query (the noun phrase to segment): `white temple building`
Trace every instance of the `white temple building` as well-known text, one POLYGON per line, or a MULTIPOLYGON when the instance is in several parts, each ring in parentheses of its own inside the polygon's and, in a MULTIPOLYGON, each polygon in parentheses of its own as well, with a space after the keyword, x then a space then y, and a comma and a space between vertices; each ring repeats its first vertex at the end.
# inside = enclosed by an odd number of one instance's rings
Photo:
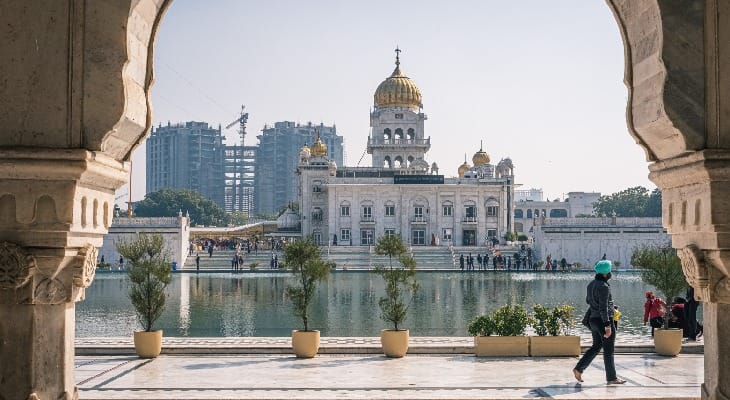
POLYGON ((371 245, 381 235, 398 234, 410 245, 479 246, 500 238, 507 232, 514 230, 513 220, 514 178, 512 160, 505 158, 495 165, 482 147, 473 156, 471 166, 466 161, 458 168, 458 177, 444 177, 439 171, 437 164, 427 162, 426 155, 431 146, 431 138, 425 135, 425 120, 420 89, 401 71, 399 56, 400 49, 396 49, 396 68, 377 88, 374 95, 374 107, 370 115, 371 133, 367 140, 367 152, 372 155, 372 167, 340 167, 327 157, 327 146, 318 139, 310 146, 302 146, 297 172, 299 179, 299 192, 302 235, 311 235, 319 244, 348 245, 371 245))

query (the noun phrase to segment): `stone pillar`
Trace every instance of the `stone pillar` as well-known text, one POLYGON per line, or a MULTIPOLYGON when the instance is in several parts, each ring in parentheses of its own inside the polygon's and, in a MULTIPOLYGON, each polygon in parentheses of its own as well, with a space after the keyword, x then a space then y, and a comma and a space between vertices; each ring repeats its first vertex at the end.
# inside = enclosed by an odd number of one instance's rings
POLYGON ((663 224, 672 236, 672 245, 678 251, 687 281, 695 290, 696 299, 703 302, 705 360, 705 380, 702 386, 702 398, 723 400, 730 398, 730 365, 727 361, 730 356, 730 342, 724 338, 730 330, 730 152, 723 150, 705 150, 655 163, 650 168, 650 177, 662 190, 662 203, 663 224))
POLYGON ((83 299, 85 290, 92 282, 96 266, 97 249, 111 222, 115 189, 125 181, 127 172, 123 164, 99 153, 82 150, 0 150, 0 229, 0 346, 0 399, 66 399, 77 398, 74 379, 75 302, 83 299))

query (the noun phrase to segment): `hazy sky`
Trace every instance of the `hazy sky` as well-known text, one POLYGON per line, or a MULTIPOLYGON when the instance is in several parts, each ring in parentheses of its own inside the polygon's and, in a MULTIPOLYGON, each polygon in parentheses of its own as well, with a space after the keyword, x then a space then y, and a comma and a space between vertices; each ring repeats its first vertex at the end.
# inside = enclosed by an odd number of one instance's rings
MULTIPOLYGON (((638 184, 653 189, 643 151, 628 134, 625 119, 627 91, 623 83, 623 47, 617 26, 607 5, 602 1, 571 0, 495 1, 490 0, 418 1, 313 1, 175 0, 162 21, 155 48, 155 84, 152 91, 154 125, 194 120, 225 125, 237 118, 242 103, 250 114, 246 144, 256 144, 262 125, 285 120, 333 124, 344 137, 346 165, 356 165, 364 152, 369 129, 369 113, 376 87, 394 70, 394 47, 401 47, 401 69, 420 87, 427 116, 425 135, 431 137, 432 148, 427 154, 427 161, 437 163, 445 175, 454 176, 466 153, 470 162, 481 141, 494 163, 511 156, 515 166, 515 179, 522 189, 541 188, 550 200, 572 191, 598 191, 606 195, 638 184)), ((142 199, 145 186, 144 145, 134 154, 133 199, 142 199)), ((236 130, 225 131, 229 144, 238 143, 236 130)), ((361 166, 370 165, 370 155, 365 154, 361 166)))

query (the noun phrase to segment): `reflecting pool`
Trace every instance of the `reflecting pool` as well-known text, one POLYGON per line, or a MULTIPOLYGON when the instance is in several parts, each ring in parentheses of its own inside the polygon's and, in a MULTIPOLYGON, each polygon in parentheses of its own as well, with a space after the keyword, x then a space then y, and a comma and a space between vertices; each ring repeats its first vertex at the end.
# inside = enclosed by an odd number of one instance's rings
MULTIPOLYGON (((284 294, 286 285, 294 283, 293 275, 286 273, 258 273, 227 273, 175 274, 168 290, 169 295, 166 310, 156 327, 164 330, 166 336, 218 337, 225 336, 289 336, 292 329, 301 329, 300 322, 292 316, 290 303, 284 294)), ((536 303, 551 306, 564 303, 576 305, 576 320, 580 319, 585 309, 585 287, 593 277, 591 273, 509 272, 425 272, 418 272, 420 287, 403 326, 409 328, 412 336, 467 336, 466 325, 476 315, 492 311, 505 303, 522 304, 529 308, 536 303)), ((310 312, 310 327, 321 330, 322 336, 378 336, 381 329, 389 327, 379 317, 378 298, 384 294, 384 284, 379 276, 366 272, 337 271, 320 285, 310 312)), ((76 304, 76 336, 81 337, 104 336, 127 336, 139 326, 127 295, 127 279, 124 273, 98 273, 86 294, 86 300, 76 304)), ((647 335, 648 329, 642 325, 644 292, 653 289, 643 283, 637 273, 618 272, 611 281, 613 297, 623 314, 619 326, 619 333, 647 335)))

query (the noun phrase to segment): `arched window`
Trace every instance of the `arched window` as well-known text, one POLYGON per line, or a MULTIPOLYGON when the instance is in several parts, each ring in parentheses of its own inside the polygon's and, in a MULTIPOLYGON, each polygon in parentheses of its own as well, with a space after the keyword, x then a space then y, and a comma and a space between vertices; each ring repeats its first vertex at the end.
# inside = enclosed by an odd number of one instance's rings
POLYGON ((407 132, 407 137, 408 143, 413 143, 413 142, 415 138, 415 132, 413 128, 409 128, 407 132))
POLYGON ((414 160, 414 157, 412 156, 408 156, 407 161, 407 166, 410 167, 411 167, 414 160))
POLYGON ((567 210, 563 209, 552 209, 549 214, 550 218, 566 218, 568 214, 567 215, 567 210))
POLYGON ((401 168, 403 165, 403 160, 401 156, 397 156, 394 161, 394 168, 401 168))
POLYGON ((389 143, 392 138, 392 133, 390 128, 385 128, 384 131, 383 138, 385 143, 389 143))
POLYGON ((340 216, 345 217, 350 217, 350 212, 351 214, 350 207, 350 202, 348 201, 343 201, 340 205, 340 216))
POLYGON ((533 217, 533 213, 532 209, 528 209, 527 212, 527 217, 528 219, 533 217))
POLYGON ((521 209, 515 209, 514 218, 517 219, 522 219, 523 217, 523 210, 521 209))
POLYGON ((321 222, 323 218, 322 208, 316 207, 312 209, 311 217, 313 222, 321 222))
POLYGON ((401 142, 403 138, 403 131, 401 128, 397 128, 396 130, 395 128, 395 137, 396 143, 401 143, 401 142))
POLYGON ((384 163, 383 167, 386 168, 392 168, 392 162, 389 155, 384 158, 384 163))

